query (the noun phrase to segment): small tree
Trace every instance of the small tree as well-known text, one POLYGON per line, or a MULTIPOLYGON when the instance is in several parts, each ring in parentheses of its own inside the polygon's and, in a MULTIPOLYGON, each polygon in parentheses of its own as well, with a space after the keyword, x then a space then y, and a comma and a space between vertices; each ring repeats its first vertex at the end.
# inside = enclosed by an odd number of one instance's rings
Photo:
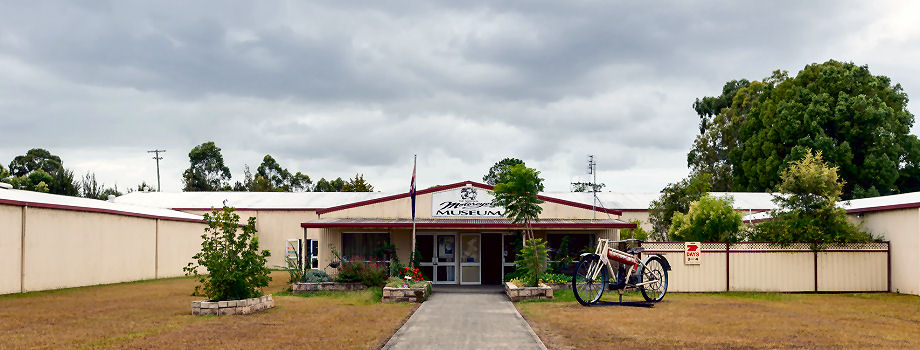
POLYGON ((873 239, 868 233, 862 232, 847 218, 845 210, 834 205, 840 198, 844 183, 838 179, 837 167, 830 167, 823 161, 821 152, 806 150, 802 158, 791 163, 781 174, 782 182, 777 188, 781 194, 773 197, 779 208, 772 211, 772 219, 755 226, 754 239, 784 243, 799 242, 811 242, 813 249, 819 249, 829 243, 863 242, 873 239))
POLYGON ((727 242, 733 242, 741 240, 742 215, 733 209, 733 200, 728 197, 719 198, 706 195, 699 200, 691 203, 689 211, 685 214, 679 212, 674 214, 670 230, 672 239, 676 241, 727 242))
POLYGON ((200 284, 195 287, 195 295, 203 295, 212 300, 236 300, 261 296, 261 288, 266 287, 271 279, 265 262, 271 253, 267 250, 260 250, 255 226, 256 220, 250 217, 246 225, 239 225, 239 215, 235 213, 233 208, 225 207, 221 209, 213 209, 211 213, 205 214, 204 218, 208 225, 202 237, 202 250, 193 256, 194 261, 188 264, 184 269, 187 275, 195 276, 200 284), (207 268, 207 274, 199 274, 199 268, 207 268))
POLYGON ((673 215, 678 212, 685 213, 689 210, 690 203, 698 200, 704 196, 710 191, 711 185, 710 186, 711 174, 698 172, 692 174, 687 178, 677 183, 673 183, 661 190, 661 196, 656 200, 650 203, 649 212, 649 220, 653 227, 653 238, 659 240, 667 240, 668 229, 672 222, 673 215))
POLYGON ((631 223, 635 224, 636 228, 625 229, 621 229, 621 237, 628 237, 644 241, 649 239, 649 233, 641 226, 643 221, 636 219, 628 221, 631 223))
POLYGON ((538 220, 539 215, 542 211, 540 204, 544 202, 538 198, 538 193, 545 188, 542 183, 543 179, 539 177, 540 172, 534 169, 528 168, 523 164, 517 164, 510 168, 503 177, 503 181, 496 184, 494 188, 495 198, 495 204, 505 208, 505 214, 512 223, 523 227, 525 244, 518 258, 519 261, 529 261, 518 267, 525 269, 527 275, 525 279, 528 285, 534 286, 539 284, 541 275, 546 269, 545 263, 548 258, 545 243, 542 239, 534 239, 531 223, 538 220))

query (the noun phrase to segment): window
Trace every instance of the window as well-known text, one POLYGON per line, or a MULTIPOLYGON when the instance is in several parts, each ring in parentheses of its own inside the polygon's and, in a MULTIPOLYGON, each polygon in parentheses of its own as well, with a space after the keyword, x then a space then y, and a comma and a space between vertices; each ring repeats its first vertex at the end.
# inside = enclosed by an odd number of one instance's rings
POLYGON ((362 233, 342 233, 342 252, 343 258, 350 259, 357 257, 363 260, 380 260, 384 259, 384 246, 389 245, 389 233, 373 233, 366 232, 362 233))
POLYGON ((567 257, 570 259, 577 259, 580 254, 584 252, 593 252, 596 244, 595 234, 582 234, 547 234, 547 244, 551 261, 558 261, 563 258, 567 257))

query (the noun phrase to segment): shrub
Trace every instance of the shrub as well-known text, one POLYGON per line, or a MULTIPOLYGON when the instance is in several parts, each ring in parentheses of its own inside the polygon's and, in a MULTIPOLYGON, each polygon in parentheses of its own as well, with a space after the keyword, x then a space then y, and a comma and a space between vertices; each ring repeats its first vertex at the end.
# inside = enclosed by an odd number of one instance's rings
POLYGON ((332 279, 325 271, 312 269, 304 273, 301 280, 303 282, 311 283, 328 282, 332 281, 332 279))
POLYGON ((515 262, 518 270, 521 270, 521 280, 528 286, 535 286, 539 285, 541 275, 547 270, 548 251, 546 247, 546 242, 542 239, 536 238, 525 243, 515 262))
POLYGON ((814 152, 805 149, 802 158, 792 162, 781 174, 782 182, 777 189, 783 194, 774 196, 774 201, 780 208, 771 212, 772 219, 761 223, 755 227, 753 239, 771 241, 787 244, 793 242, 807 242, 811 244, 812 249, 820 249, 830 243, 865 242, 873 239, 872 235, 861 231, 859 227, 850 222, 844 209, 836 207, 835 203, 840 199, 844 184, 838 177, 838 168, 830 166, 824 162, 821 152, 814 152))
POLYGON ((369 287, 378 286, 383 286, 389 275, 389 268, 386 262, 364 261, 358 257, 354 257, 351 259, 343 259, 339 272, 335 279, 336 282, 359 282, 369 287))
POLYGON ((719 198, 706 195, 690 204, 689 211, 685 214, 678 212, 673 215, 671 227, 671 238, 676 241, 723 242, 733 242, 741 240, 742 215, 733 209, 733 200, 729 197, 719 198))
POLYGON ((220 209, 213 209, 211 213, 203 215, 208 226, 202 236, 202 250, 192 257, 195 260, 183 268, 187 275, 195 276, 200 284, 195 287, 194 295, 203 295, 212 300, 236 300, 262 296, 261 288, 266 287, 271 279, 269 269, 265 267, 267 258, 271 253, 267 250, 260 250, 255 226, 256 218, 249 218, 247 225, 239 225, 239 217, 232 208, 226 207, 220 209), (206 275, 199 274, 199 267, 208 270, 206 275))

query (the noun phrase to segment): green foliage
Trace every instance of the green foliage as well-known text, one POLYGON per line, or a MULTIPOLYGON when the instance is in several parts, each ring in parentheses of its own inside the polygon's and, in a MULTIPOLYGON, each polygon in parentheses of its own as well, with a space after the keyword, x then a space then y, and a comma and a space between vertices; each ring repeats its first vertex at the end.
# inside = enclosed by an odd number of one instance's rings
POLYGON ((265 155, 262 162, 256 170, 256 175, 252 174, 248 165, 244 166, 244 180, 242 183, 238 181, 233 185, 233 191, 266 192, 297 192, 310 191, 312 183, 310 177, 300 172, 292 173, 288 170, 282 167, 274 158, 269 155, 265 155))
POLYGON ((555 273, 545 273, 541 276, 541 280, 545 283, 552 284, 566 284, 571 283, 571 279, 572 279, 571 275, 567 274, 555 273))
POLYGON ((486 175, 482 177, 483 182, 489 185, 495 185, 500 182, 503 182, 503 178, 504 174, 510 170, 513 166, 520 164, 524 164, 524 161, 516 158, 505 158, 495 163, 492 167, 491 167, 486 175))
POLYGON ((671 224, 674 213, 681 212, 686 213, 690 208, 691 202, 699 200, 710 191, 711 185, 710 186, 711 175, 707 173, 693 173, 687 178, 677 183, 670 184, 661 191, 661 196, 650 204, 649 213, 649 220, 653 227, 652 238, 663 241, 668 239, 667 234, 669 228, 671 224))
POLYGON ((16 189, 40 192, 46 193, 50 192, 50 188, 49 184, 53 182, 54 178, 42 169, 37 169, 21 176, 13 176, 8 179, 11 186, 16 189))
POLYGON ((537 219, 542 210, 540 204, 544 202, 538 198, 538 193, 544 190, 543 179, 539 177, 540 172, 532 168, 528 168, 523 164, 517 164, 509 169, 501 181, 494 186, 495 204, 505 208, 507 217, 515 224, 525 226, 525 230, 529 232, 529 224, 537 219))
POLYGON ((354 178, 349 179, 341 188, 340 192, 373 192, 373 186, 367 182, 363 179, 363 174, 356 174, 354 178))
POLYGON ((781 174, 783 181, 777 188, 782 194, 774 197, 774 201, 780 208, 771 212, 772 219, 761 223, 755 227, 753 239, 783 243, 800 242, 810 242, 815 250, 831 243, 864 242, 872 239, 871 235, 862 231, 847 218, 846 211, 834 205, 839 199, 845 184, 838 180, 837 168, 829 166, 823 161, 822 153, 808 150, 802 158, 793 162, 781 174))
POLYGON ((330 245, 331 251, 336 260, 340 265, 337 273, 334 279, 337 282, 359 282, 369 287, 378 286, 382 286, 389 276, 390 271, 389 266, 386 262, 376 261, 365 261, 360 257, 343 258, 334 247, 330 245))
POLYGON ((410 253, 410 263, 409 267, 417 269, 420 265, 421 261, 421 252, 417 249, 410 253))
POLYGON ((369 287, 382 286, 389 277, 389 268, 387 262, 379 262, 373 261, 369 262, 349 260, 343 260, 338 273, 334 280, 337 282, 359 282, 369 287))
POLYGON ((317 181, 313 189, 314 192, 342 192, 345 185, 345 181, 339 177, 334 180, 326 180, 324 177, 317 181))
POLYGON ((32 148, 24 155, 15 157, 11 163, 9 171, 11 175, 19 177, 27 175, 39 169, 48 174, 52 174, 59 170, 63 170, 63 165, 61 159, 57 156, 44 149, 38 148, 32 148))
MULTIPOLYGON (((743 79, 729 81, 724 85, 722 95, 715 97, 704 97, 695 101, 693 107, 700 119, 699 125, 700 133, 697 137, 692 148, 687 157, 688 165, 694 173, 706 173, 711 175, 709 181, 713 191, 730 191, 732 187, 732 168, 728 153, 740 145, 740 141, 736 125, 739 121, 738 113, 733 110, 725 110, 733 105, 733 101, 739 90, 750 85, 749 81, 743 79)), ((740 106, 749 106, 741 97, 740 106)))
POLYGON ((9 171, 0 166, 0 181, 8 182, 17 189, 72 196, 79 196, 79 184, 74 179, 72 171, 64 168, 61 158, 44 149, 36 148, 28 150, 25 155, 17 156, 10 164, 9 171))
POLYGON ((545 240, 538 238, 532 238, 525 244, 520 252, 517 256, 516 265, 516 269, 521 271, 520 280, 527 286, 537 286, 541 281, 541 277, 547 269, 548 251, 545 240))
POLYGON ((183 268, 187 275, 195 276, 200 284, 195 289, 196 296, 202 294, 212 300, 236 300, 261 296, 261 288, 266 287, 271 279, 269 269, 265 267, 266 261, 270 254, 269 250, 260 250, 256 229, 256 219, 251 217, 246 225, 239 226, 239 215, 235 213, 233 208, 225 207, 205 214, 204 218, 208 226, 202 236, 202 250, 192 257, 194 261, 183 268), (199 274, 201 268, 207 269, 207 274, 199 274))
POLYGON ((598 183, 596 184, 588 182, 578 182, 573 184, 572 192, 592 192, 592 190, 596 192, 600 192, 607 185, 603 183, 598 183))
POLYGON ((332 281, 332 278, 325 272, 321 270, 309 269, 303 275, 301 279, 302 282, 312 283, 327 282, 332 281))
POLYGON ((678 241, 723 242, 735 242, 741 240, 742 215, 733 209, 733 201, 730 197, 718 198, 707 195, 691 203, 689 210, 686 214, 678 212, 673 215, 671 228, 671 240, 678 241))
POLYGON ((687 158, 692 170, 714 172, 713 182, 715 190, 750 191, 763 191, 772 189, 782 181, 780 174, 791 162, 801 158, 808 149, 821 151, 829 164, 838 167, 839 175, 845 182, 842 192, 843 199, 920 190, 920 140, 909 132, 915 118, 907 109, 908 97, 899 84, 892 84, 888 77, 872 75, 867 67, 831 60, 823 63, 809 64, 792 79, 784 72, 777 71, 762 81, 747 83, 729 82, 719 98, 706 97, 700 102, 701 132, 687 158), (725 102, 730 96, 732 103, 727 107, 725 102))
POLYGON ((648 240, 650 234, 646 230, 642 228, 642 222, 637 219, 628 221, 636 225, 636 229, 621 229, 620 233, 622 238, 632 238, 644 241, 648 240))
POLYGON ((231 177, 230 170, 224 163, 220 148, 216 146, 214 142, 207 142, 194 147, 189 153, 189 157, 190 167, 183 172, 184 191, 221 191, 230 189, 228 182, 231 177))

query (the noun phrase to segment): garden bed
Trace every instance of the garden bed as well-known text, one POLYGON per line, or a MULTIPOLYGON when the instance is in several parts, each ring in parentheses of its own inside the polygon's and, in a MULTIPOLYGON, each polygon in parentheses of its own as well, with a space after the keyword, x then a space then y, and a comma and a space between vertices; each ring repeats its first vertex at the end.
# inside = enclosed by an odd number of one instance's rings
POLYGON ((317 292, 333 292, 356 291, 367 289, 367 286, 358 282, 299 282, 292 285, 292 294, 303 294, 317 292))
POLYGON ((389 303, 392 302, 401 302, 420 303, 426 301, 430 295, 432 290, 431 281, 425 281, 423 282, 414 282, 409 288, 401 287, 395 287, 387 286, 383 287, 381 302, 389 303))
POLYGON ((222 301, 211 301, 207 300, 199 301, 194 301, 191 303, 193 315, 216 315, 220 316, 229 315, 244 315, 254 313, 262 310, 269 309, 274 307, 274 301, 272 295, 271 294, 259 297, 240 300, 222 301))
POLYGON ((519 287, 511 282, 505 282, 504 289, 506 294, 512 302, 533 299, 553 299, 554 290, 553 287, 543 284, 537 287, 519 287))

